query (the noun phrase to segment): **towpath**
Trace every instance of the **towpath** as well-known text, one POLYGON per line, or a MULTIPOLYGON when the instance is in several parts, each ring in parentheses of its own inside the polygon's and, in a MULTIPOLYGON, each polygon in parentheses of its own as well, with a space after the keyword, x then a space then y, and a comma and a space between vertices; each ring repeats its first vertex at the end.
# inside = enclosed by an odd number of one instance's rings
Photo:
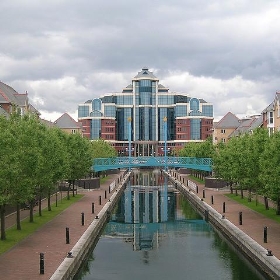
MULTIPOLYGON (((109 193, 109 186, 113 181, 118 179, 121 174, 113 174, 108 176, 107 181, 101 185, 99 189, 95 189, 89 190, 79 189, 79 193, 84 194, 83 198, 69 207, 51 221, 46 224, 5 253, 0 256, 0 280, 28 280, 32 279, 37 280, 49 279, 72 248, 79 239, 110 197, 112 193, 109 193), (40 274, 40 253, 44 253, 44 274, 40 274), (66 244, 66 226, 69 230, 70 244, 66 244), (84 214, 84 227, 82 224, 82 211, 84 214), (94 203, 94 213, 92 213, 92 203, 94 203), (101 205, 99 204, 100 200, 101 195, 101 205), (106 200, 105 197, 105 190, 106 192, 106 200)), ((16 219, 14 215, 8 215, 6 222, 7 226, 14 224, 16 219)), ((21 212, 23 218, 28 216, 28 209, 21 212)))

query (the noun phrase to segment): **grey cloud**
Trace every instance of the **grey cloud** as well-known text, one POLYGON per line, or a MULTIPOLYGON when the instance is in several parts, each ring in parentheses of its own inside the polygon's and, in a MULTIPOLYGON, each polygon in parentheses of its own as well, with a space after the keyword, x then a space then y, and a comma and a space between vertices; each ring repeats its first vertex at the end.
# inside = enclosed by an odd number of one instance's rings
MULTIPOLYGON (((215 0, 207 1, 188 0, 156 1, 141 0, 134 1, 122 0, 118 1, 52 0, 43 2, 34 0, 2 0, 0 4, 1 15, 0 20, 1 39, 0 44, 0 57, 5 57, 5 65, 0 69, 1 79, 17 86, 16 90, 29 90, 31 97, 41 95, 44 100, 43 108, 47 110, 57 110, 77 107, 80 99, 85 101, 91 97, 100 95, 107 92, 119 91, 128 84, 133 76, 144 66, 155 69, 158 77, 162 80, 169 77, 171 72, 188 73, 197 77, 209 77, 225 80, 240 76, 245 80, 263 83, 262 89, 275 92, 279 74, 280 43, 278 37, 280 29, 277 14, 280 10, 280 2, 275 0, 235 1, 228 0, 222 1, 215 0), (68 88, 66 93, 57 86, 63 100, 56 104, 55 81, 59 82, 66 78, 72 78, 76 81, 72 89, 68 88), (35 89, 28 89, 32 81, 42 84, 35 89), (104 79, 106 73, 113 76, 108 80, 104 79), (44 81, 51 81, 48 85, 44 81)), ((247 93, 235 89, 228 93, 236 98, 247 93)), ((174 86, 171 90, 177 90, 174 86)))

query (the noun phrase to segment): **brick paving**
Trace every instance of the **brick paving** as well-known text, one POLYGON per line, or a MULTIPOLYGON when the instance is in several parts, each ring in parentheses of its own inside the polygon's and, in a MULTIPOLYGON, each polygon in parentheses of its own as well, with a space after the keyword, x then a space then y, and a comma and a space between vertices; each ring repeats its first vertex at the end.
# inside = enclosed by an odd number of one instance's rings
MULTIPOLYGON (((110 197, 109 190, 109 185, 121 175, 119 174, 111 174, 106 182, 101 185, 99 189, 87 190, 81 189, 77 192, 84 194, 83 198, 69 207, 51 221, 46 224, 8 251, 0 256, 0 279, 11 280, 49 279, 78 240, 110 197), (45 261, 44 274, 40 274, 40 253, 44 253, 45 261), (69 227, 70 244, 66 244, 66 227, 69 227), (84 226, 82 226, 81 212, 84 212, 84 226), (92 203, 94 203, 94 212, 92 215, 92 203), (101 205, 99 205, 99 196, 101 196, 101 205), (105 200, 105 189, 107 198, 105 200)), ((5 223, 10 226, 15 223, 15 217, 9 215, 5 223)), ((28 216, 28 210, 24 210, 21 214, 23 218, 28 216)))
MULTIPOLYGON (((204 184, 196 183, 198 187, 198 196, 202 199, 209 205, 222 215, 232 223, 244 232, 263 247, 272 251, 272 254, 280 260, 280 224, 268 218, 263 215, 256 212, 236 202, 225 195, 230 193, 230 189, 223 189, 223 190, 208 188, 209 189, 204 188, 204 184), (267 243, 264 243, 264 227, 267 227, 267 243), (242 212, 242 225, 239 225, 239 212, 242 212), (223 204, 225 201, 225 214, 223 211, 223 204), (203 189, 205 196, 203 199, 203 189), (213 205, 212 200, 211 196, 213 196, 213 205)), ((187 179, 187 175, 181 175, 181 181, 185 178, 184 183, 187 179)))
MULTIPOLYGON (((80 190, 79 192, 85 194, 82 199, 65 210, 58 216, 8 251, 0 256, 0 279, 11 280, 49 279, 72 248, 106 202, 110 197, 108 190, 109 184, 120 176, 115 174, 109 176, 109 179, 99 189, 91 190, 80 190), (45 258, 45 274, 41 275, 39 272, 39 253, 43 251, 45 258), (70 235, 70 244, 66 244, 66 227, 69 227, 70 235), (85 222, 84 226, 81 225, 81 213, 84 212, 85 222), (91 209, 92 202, 94 202, 96 213, 92 214, 91 209), (102 196, 101 205, 99 205, 99 196, 102 196), (107 199, 105 199, 105 190, 107 190, 107 199)), ((257 213, 239 204, 224 195, 230 191, 225 190, 205 189, 205 198, 203 198, 203 193, 204 185, 198 184, 198 196, 220 213, 225 215, 225 218, 229 220, 265 248, 270 249, 277 258, 280 258, 280 225, 276 222, 272 221, 257 213), (268 226, 268 243, 263 243, 263 230, 264 226, 268 226), (239 212, 242 210, 243 224, 239 226, 239 212), (223 205, 224 201, 226 205, 225 213, 223 213, 223 205), (212 205, 211 197, 213 194, 214 204, 212 205)), ((7 219, 7 224, 13 224, 15 220, 12 214, 7 219)), ((22 212, 22 217, 28 216, 28 210, 22 212)))

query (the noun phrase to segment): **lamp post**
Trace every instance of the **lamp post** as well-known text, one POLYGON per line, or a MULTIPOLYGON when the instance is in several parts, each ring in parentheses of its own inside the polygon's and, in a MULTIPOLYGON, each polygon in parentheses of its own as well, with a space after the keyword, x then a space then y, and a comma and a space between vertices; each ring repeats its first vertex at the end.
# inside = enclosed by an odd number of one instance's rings
POLYGON ((164 141, 165 139, 164 145, 164 149, 165 165, 165 171, 167 171, 167 117, 165 117, 163 118, 164 124, 164 141))
POLYGON ((129 117, 128 120, 128 132, 129 148, 129 171, 131 171, 131 117, 129 117))

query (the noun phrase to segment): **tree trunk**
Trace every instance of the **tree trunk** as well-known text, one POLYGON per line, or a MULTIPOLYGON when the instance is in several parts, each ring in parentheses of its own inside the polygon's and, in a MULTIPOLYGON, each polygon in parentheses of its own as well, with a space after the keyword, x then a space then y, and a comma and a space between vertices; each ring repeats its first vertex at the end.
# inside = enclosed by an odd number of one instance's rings
POLYGON ((42 196, 40 191, 39 198, 39 202, 38 200, 39 208, 39 216, 42 216, 42 196))
POLYGON ((30 202, 29 217, 29 221, 30 223, 34 222, 34 215, 33 210, 34 206, 34 202, 33 198, 30 202))
POLYGON ((269 210, 268 201, 268 200, 267 196, 264 196, 264 202, 266 211, 267 210, 269 210))
POLYGON ((48 211, 51 211, 51 196, 50 189, 48 189, 48 211))
POLYGON ((20 204, 21 203, 17 202, 16 209, 16 220, 17 230, 21 230, 21 222, 20 211, 21 209, 20 204))
POLYGON ((6 205, 4 204, 5 205, 1 205, 0 208, 1 224, 1 240, 6 240, 5 222, 5 209, 6 205))
POLYGON ((73 191, 72 196, 75 197, 75 180, 73 180, 72 183, 73 186, 72 193, 73 191))
POLYGON ((258 204, 258 193, 256 193, 256 207, 258 204))
POLYGON ((71 181, 69 181, 69 183, 67 191, 67 200, 70 200, 70 193, 71 181))
POLYGON ((243 200, 244 197, 243 188, 241 186, 241 197, 243 200))
POLYGON ((248 195, 248 202, 251 202, 252 200, 252 193, 251 188, 249 188, 248 195))
POLYGON ((277 198, 277 202, 276 215, 280 215, 280 197, 278 196, 277 198))

